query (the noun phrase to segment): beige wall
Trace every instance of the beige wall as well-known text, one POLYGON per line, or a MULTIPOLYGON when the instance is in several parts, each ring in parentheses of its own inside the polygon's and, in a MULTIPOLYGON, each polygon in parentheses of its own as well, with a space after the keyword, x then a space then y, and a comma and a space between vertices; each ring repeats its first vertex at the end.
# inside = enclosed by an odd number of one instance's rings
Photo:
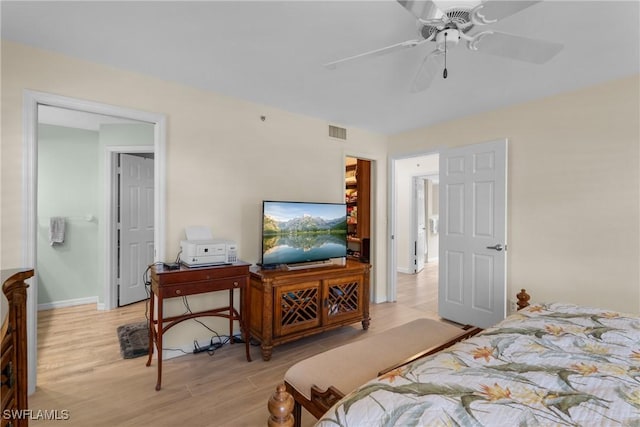
POLYGON ((166 256, 172 260, 177 254, 186 225, 209 225, 216 237, 235 239, 239 243, 241 258, 253 263, 259 261, 261 204, 262 199, 273 199, 342 202, 344 198, 344 158, 347 153, 375 160, 374 178, 377 182, 374 200, 377 209, 373 253, 373 282, 377 288, 377 299, 386 299, 386 248, 384 236, 386 221, 386 136, 349 128, 347 142, 328 139, 327 122, 133 73, 84 61, 2 40, 2 156, 1 267, 11 268, 22 264, 22 110, 23 90, 28 89, 167 115, 167 169, 166 256))
POLYGON ((640 77, 634 76, 579 91, 490 112, 393 136, 389 145, 389 156, 397 156, 403 153, 430 152, 441 146, 458 146, 505 138, 509 139, 508 170, 508 294, 511 299, 521 287, 528 289, 535 301, 566 301, 600 306, 623 311, 638 312, 640 308, 639 246, 640 242, 640 106, 640 77))

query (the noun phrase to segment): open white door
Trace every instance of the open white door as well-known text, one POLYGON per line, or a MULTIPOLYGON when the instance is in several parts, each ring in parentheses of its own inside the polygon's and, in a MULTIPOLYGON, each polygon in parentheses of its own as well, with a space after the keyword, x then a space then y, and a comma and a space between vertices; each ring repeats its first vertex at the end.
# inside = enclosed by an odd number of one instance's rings
POLYGON ((426 251, 427 249, 427 243, 425 207, 425 179, 421 177, 413 177, 413 192, 414 196, 413 200, 414 206, 414 234, 416 236, 414 240, 413 267, 414 273, 418 273, 424 269, 426 251))
POLYGON ((120 154, 120 187, 119 196, 120 210, 119 245, 119 306, 130 304, 148 298, 142 275, 154 259, 154 159, 126 154, 120 154))
POLYGON ((486 328, 506 317, 506 200, 507 140, 496 141, 449 149, 440 153, 440 239, 439 262, 439 316, 460 323, 486 328))

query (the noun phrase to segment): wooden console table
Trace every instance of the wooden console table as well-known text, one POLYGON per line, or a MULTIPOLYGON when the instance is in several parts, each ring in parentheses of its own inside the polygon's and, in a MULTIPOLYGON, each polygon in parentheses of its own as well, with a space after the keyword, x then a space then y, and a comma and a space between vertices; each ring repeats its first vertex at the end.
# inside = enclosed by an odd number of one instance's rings
POLYGON ((192 268, 182 267, 178 270, 167 270, 160 264, 152 265, 151 270, 151 286, 149 324, 149 354, 146 366, 150 366, 154 349, 154 343, 158 353, 156 390, 160 390, 161 386, 162 366, 162 338, 164 333, 172 327, 181 322, 198 317, 211 316, 228 318, 230 340, 233 344, 233 321, 239 321, 246 352, 247 361, 251 361, 250 352, 250 337, 249 333, 250 315, 249 269, 250 264, 240 261, 232 264, 207 267, 196 267, 192 268), (173 298, 224 290, 229 290, 229 305, 209 310, 169 317, 163 317, 163 302, 165 298, 173 298), (240 289, 240 313, 234 307, 234 289, 240 289), (157 317, 155 311, 156 297, 157 299, 157 317))
POLYGON ((364 330, 368 329, 370 320, 369 313, 369 265, 348 259, 345 266, 331 266, 288 271, 284 269, 266 270, 256 267, 251 268, 251 306, 250 329, 252 337, 260 340, 263 360, 270 360, 274 346, 345 325, 361 321, 364 330))

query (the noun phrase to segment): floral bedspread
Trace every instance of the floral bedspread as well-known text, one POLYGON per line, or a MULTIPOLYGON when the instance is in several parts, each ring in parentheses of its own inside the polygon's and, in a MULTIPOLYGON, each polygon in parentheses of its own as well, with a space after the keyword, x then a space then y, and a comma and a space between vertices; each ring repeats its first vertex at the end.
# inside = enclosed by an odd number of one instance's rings
POLYGON ((626 426, 640 426, 640 317, 573 305, 555 303, 530 306, 478 335, 438 353, 391 372, 365 384, 341 400, 321 418, 317 425, 323 427, 348 426, 626 426))

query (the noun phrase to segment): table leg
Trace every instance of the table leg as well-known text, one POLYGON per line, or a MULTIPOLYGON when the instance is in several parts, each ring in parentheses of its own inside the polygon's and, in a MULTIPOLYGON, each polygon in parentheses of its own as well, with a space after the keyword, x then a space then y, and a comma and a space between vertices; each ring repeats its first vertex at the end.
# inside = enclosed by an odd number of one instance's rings
POLYGON ((150 306, 148 329, 149 327, 149 338, 148 355, 148 359, 146 363, 146 367, 150 366, 152 359, 154 351, 153 346, 154 348, 154 301, 155 299, 153 291, 151 289, 150 294, 149 308, 150 306))
POLYGON ((244 284, 240 289, 241 308, 240 319, 240 325, 243 338, 245 342, 245 348, 247 361, 251 362, 250 347, 250 302, 251 290, 248 288, 249 284, 246 280, 244 284))
POLYGON ((234 345, 233 325, 234 317, 234 306, 233 304, 234 300, 233 293, 234 291, 232 287, 230 290, 229 288, 229 325, 230 343, 234 345))
POLYGON ((162 367, 162 351, 163 321, 163 300, 160 295, 158 298, 158 314, 156 340, 156 344, 158 353, 157 360, 158 367, 157 376, 156 391, 159 391, 161 387, 162 367))

